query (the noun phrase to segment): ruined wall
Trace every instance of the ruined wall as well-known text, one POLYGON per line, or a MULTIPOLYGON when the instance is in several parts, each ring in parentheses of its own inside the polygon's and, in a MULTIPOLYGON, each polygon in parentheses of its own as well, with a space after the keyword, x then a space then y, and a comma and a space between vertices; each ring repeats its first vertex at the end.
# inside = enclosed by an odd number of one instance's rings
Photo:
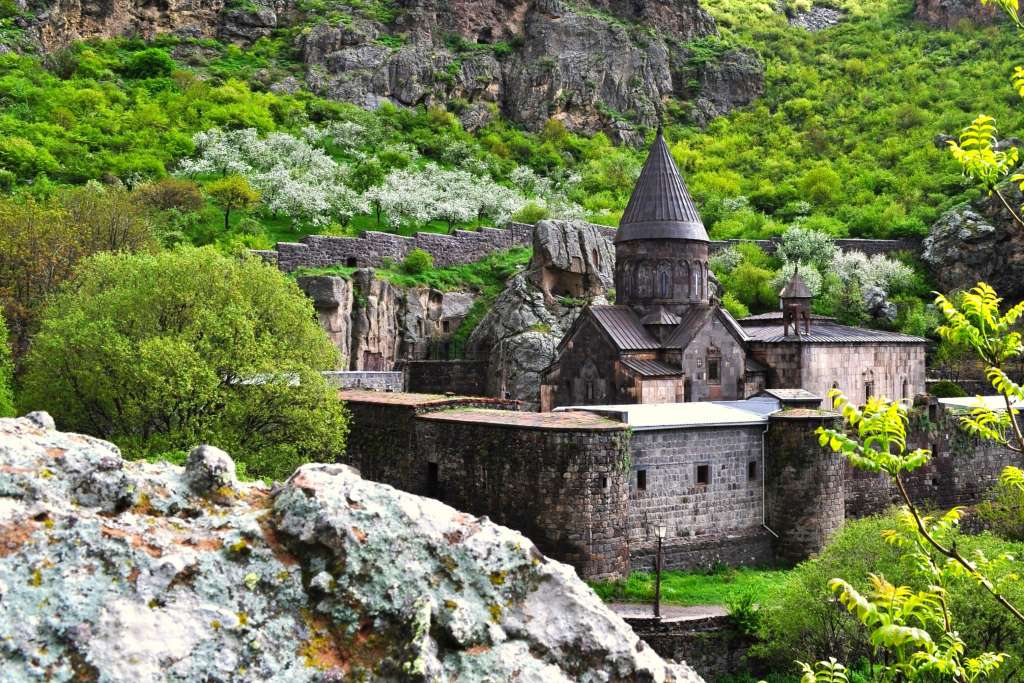
MULTIPOLYGON (((355 237, 313 235, 302 238, 298 243, 278 242, 274 250, 254 250, 255 255, 287 272, 302 268, 337 266, 378 267, 385 258, 400 263, 412 249, 419 248, 430 253, 437 268, 479 261, 491 253, 519 246, 530 246, 533 242, 534 225, 511 222, 504 228, 481 228, 476 231, 457 230, 451 235, 435 233, 417 233, 411 238, 384 232, 366 231, 355 237)), ((838 239, 835 244, 844 251, 860 251, 870 255, 904 251, 921 252, 921 241, 916 239, 888 240, 854 239, 838 239)), ((710 242, 710 253, 747 241, 752 241, 769 253, 774 253, 778 243, 771 240, 728 240, 710 242)), ((610 240, 614 238, 615 228, 593 224, 593 229, 610 240)))
POLYGON ((629 503, 625 463, 628 458, 625 426, 614 430, 584 431, 512 428, 504 425, 435 420, 436 413, 425 413, 415 424, 421 469, 426 472, 432 463, 436 464, 436 490, 427 492, 458 509, 481 515, 526 534, 546 554, 573 565, 581 575, 590 578, 626 575, 628 567, 628 545, 623 523, 629 503))
POLYGON ((487 363, 483 361, 469 360, 447 360, 441 361, 420 360, 403 363, 402 367, 407 378, 407 387, 409 392, 442 393, 449 391, 459 394, 474 396, 484 395, 486 391, 486 382, 485 375, 487 363))
POLYGON ((844 522, 844 459, 831 451, 820 447, 815 432, 818 427, 835 428, 840 424, 837 415, 812 410, 796 409, 780 412, 770 417, 766 443, 765 486, 768 527, 779 536, 775 543, 777 558, 785 562, 795 564, 820 551, 844 522))
POLYGON ((760 564, 771 560, 771 537, 761 529, 762 510, 761 456, 763 425, 635 431, 631 444, 632 468, 630 479, 629 541, 633 569, 649 571, 653 565, 656 543, 653 527, 659 523, 667 523, 668 529, 663 549, 665 566, 669 568, 708 568, 719 562, 730 564, 760 564), (707 466, 708 483, 698 483, 698 466, 707 466))
MULTIPOLYGON (((957 412, 945 408, 934 402, 929 406, 915 407, 911 414, 908 447, 932 449, 933 458, 927 465, 904 477, 908 491, 915 502, 923 503, 925 507, 947 508, 957 505, 969 505, 979 502, 985 492, 997 483, 1000 472, 1007 465, 1021 466, 1021 458, 1009 450, 970 436, 959 428, 957 412)), ((896 488, 888 477, 855 469, 846 465, 845 504, 846 516, 852 518, 877 513, 901 501, 896 488)))

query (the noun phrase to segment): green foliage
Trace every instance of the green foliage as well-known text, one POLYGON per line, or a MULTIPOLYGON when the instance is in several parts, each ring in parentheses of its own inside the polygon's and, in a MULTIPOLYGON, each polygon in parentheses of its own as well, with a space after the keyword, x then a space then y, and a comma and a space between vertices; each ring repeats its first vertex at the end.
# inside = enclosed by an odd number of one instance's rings
POLYGON ((976 509, 979 518, 987 528, 1000 537, 1019 542, 1024 541, 1024 490, 1021 485, 1021 470, 1017 468, 1007 468, 1000 481, 986 496, 986 500, 979 504, 976 509))
POLYGON ((247 179, 239 175, 233 175, 211 182, 206 188, 206 192, 215 203, 222 209, 224 216, 224 231, 227 232, 230 228, 230 215, 232 210, 245 211, 255 206, 259 199, 259 194, 249 183, 247 179))
POLYGON ((745 305, 730 292, 726 292, 723 296, 721 302, 724 308, 735 318, 739 319, 750 315, 750 309, 745 305))
POLYGON ((1004 151, 997 151, 995 147, 997 140, 997 131, 994 119, 986 115, 980 115, 966 128, 960 134, 959 141, 950 141, 949 146, 953 156, 962 166, 965 175, 979 184, 990 194, 998 183, 1017 165, 1018 151, 1014 146, 1004 151))
POLYGON ((204 442, 219 445, 245 464, 252 476, 281 478, 305 460, 333 461, 344 447, 347 430, 346 412, 316 370, 334 368, 336 352, 315 321, 309 301, 285 275, 255 260, 221 256, 209 249, 187 248, 150 255, 99 254, 82 262, 75 279, 46 306, 40 330, 25 360, 24 388, 19 399, 25 409, 47 409, 64 429, 85 432, 115 441, 133 456, 189 448, 204 442))
POLYGON ((433 268, 433 258, 429 253, 419 248, 415 248, 408 253, 402 263, 401 269, 406 274, 415 276, 423 274, 433 268))
POLYGON ((13 364, 8 339, 8 334, 2 311, 0 309, 0 417, 9 417, 15 415, 13 364))
POLYGON ((940 380, 931 385, 929 392, 933 397, 940 398, 949 398, 964 397, 968 395, 966 391, 958 384, 949 380, 940 380))
POLYGON ((136 79, 150 78, 152 79, 170 76, 176 67, 175 62, 166 51, 158 48, 147 48, 131 54, 125 61, 121 71, 126 77, 136 79))
POLYGON ((534 203, 528 203, 513 215, 513 219, 519 222, 533 224, 548 217, 549 213, 548 209, 541 205, 534 203))

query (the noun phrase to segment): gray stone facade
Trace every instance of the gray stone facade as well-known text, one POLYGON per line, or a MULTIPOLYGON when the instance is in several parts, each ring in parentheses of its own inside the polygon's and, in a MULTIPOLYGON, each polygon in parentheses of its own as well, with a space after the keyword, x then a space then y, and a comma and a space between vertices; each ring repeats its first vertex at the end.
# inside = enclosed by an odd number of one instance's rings
POLYGON ((666 567, 708 569, 719 562, 730 564, 760 564, 771 560, 771 537, 762 527, 763 518, 762 441, 765 427, 754 425, 737 427, 681 428, 636 431, 631 441, 630 505, 628 522, 631 563, 634 569, 650 570, 656 546, 655 524, 666 524, 667 534, 663 546, 666 567))
POLYGON ((365 389, 386 392, 399 392, 404 390, 404 377, 402 372, 380 371, 326 371, 321 373, 330 386, 342 389, 365 389))

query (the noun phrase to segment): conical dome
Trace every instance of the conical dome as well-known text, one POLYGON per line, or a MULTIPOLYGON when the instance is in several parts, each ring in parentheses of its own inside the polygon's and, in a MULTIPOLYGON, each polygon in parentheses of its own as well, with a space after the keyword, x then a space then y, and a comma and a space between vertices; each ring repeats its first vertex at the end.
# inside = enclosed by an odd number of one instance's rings
POLYGON ((781 299, 789 299, 793 298, 806 299, 814 298, 808 286, 800 276, 798 270, 795 270, 793 275, 788 282, 779 295, 781 299))
POLYGON ((709 242, 709 237, 686 186, 667 147, 661 130, 659 129, 644 166, 622 217, 615 239, 616 243, 632 240, 667 239, 678 239, 709 242))

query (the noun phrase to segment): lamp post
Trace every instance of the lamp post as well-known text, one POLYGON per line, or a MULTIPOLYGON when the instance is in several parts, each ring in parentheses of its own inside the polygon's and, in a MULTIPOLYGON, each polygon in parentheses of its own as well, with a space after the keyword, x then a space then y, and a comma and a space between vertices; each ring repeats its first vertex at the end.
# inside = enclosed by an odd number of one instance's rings
POLYGON ((657 540, 656 569, 654 603, 654 618, 660 618, 660 591, 662 564, 662 544, 667 532, 667 528, 665 524, 657 524, 655 527, 655 533, 657 540))

